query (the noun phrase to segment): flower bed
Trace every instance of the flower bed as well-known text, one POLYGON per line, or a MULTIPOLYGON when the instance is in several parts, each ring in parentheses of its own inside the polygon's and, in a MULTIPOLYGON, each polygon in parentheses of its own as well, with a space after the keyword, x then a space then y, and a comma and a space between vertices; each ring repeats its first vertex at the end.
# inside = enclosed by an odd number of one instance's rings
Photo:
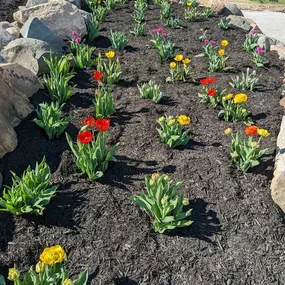
MULTIPOLYGON (((35 112, 16 128, 20 145, 15 151, 6 155, 0 162, 0 170, 4 175, 4 184, 11 184, 10 169, 20 175, 29 164, 33 166, 45 156, 52 173, 52 183, 58 186, 56 195, 47 207, 43 216, 31 217, 13 217, 9 214, 0 213, 0 274, 7 275, 8 269, 15 263, 23 271, 36 262, 44 247, 60 244, 68 253, 68 271, 77 276, 87 267, 90 275, 91 284, 272 284, 285 283, 282 273, 285 263, 281 258, 285 240, 285 230, 280 216, 270 197, 269 184, 272 177, 274 152, 282 110, 279 105, 282 67, 277 55, 272 53, 266 53, 267 66, 258 68, 253 65, 250 54, 243 51, 242 45, 245 39, 245 32, 234 27, 225 32, 218 27, 219 17, 210 18, 196 22, 183 22, 185 29, 175 29, 165 28, 167 36, 177 47, 180 53, 190 58, 191 79, 166 84, 166 78, 170 76, 169 60, 162 63, 151 42, 151 31, 164 23, 159 18, 159 7, 151 4, 145 13, 145 37, 129 36, 129 44, 123 52, 116 52, 120 60, 123 78, 112 88, 117 112, 111 116, 111 125, 108 131, 108 146, 119 144, 116 154, 117 162, 111 162, 103 177, 93 183, 84 177, 77 177, 73 157, 64 134, 57 140, 49 140, 42 130, 32 121, 36 116, 35 112), (269 149, 261 164, 244 174, 233 166, 230 156, 230 138, 223 133, 229 127, 236 131, 244 132, 245 124, 224 121, 218 117, 219 111, 201 104, 198 95, 201 90, 200 78, 216 77, 215 86, 230 93, 241 93, 228 85, 232 77, 246 71, 247 67, 252 67, 256 70, 260 85, 256 91, 246 91, 249 109, 252 113, 252 118, 258 126, 268 129, 272 135, 261 141, 261 147, 269 149), (190 199, 192 225, 159 235, 153 231, 149 217, 131 202, 131 198, 145 189, 144 175, 150 177, 154 172, 164 173, 176 181, 184 181, 178 192, 190 199), (156 131, 158 119, 164 114, 176 116, 184 114, 190 117, 191 139, 187 145, 172 149, 162 143, 156 131), (199 39, 202 29, 208 29, 209 39, 230 41, 225 51, 229 58, 226 65, 234 69, 226 72, 208 73, 207 57, 196 56, 203 53, 203 45, 199 39), (137 88, 152 79, 159 84, 164 95, 158 105, 149 99, 142 99, 137 88)), ((97 82, 93 77, 94 68, 78 69, 72 81, 77 84, 76 90, 64 107, 63 111, 73 117, 66 131, 75 139, 84 119, 94 114, 93 99, 97 82)), ((133 29, 134 23, 131 15, 134 3, 130 2, 111 11, 101 26, 100 37, 90 44, 97 47, 95 54, 108 52, 110 45, 110 30, 128 32, 133 29)), ((35 95, 31 101, 36 105, 48 100, 47 91, 35 95)), ((183 10, 179 4, 174 4, 174 13, 183 19, 183 10)))

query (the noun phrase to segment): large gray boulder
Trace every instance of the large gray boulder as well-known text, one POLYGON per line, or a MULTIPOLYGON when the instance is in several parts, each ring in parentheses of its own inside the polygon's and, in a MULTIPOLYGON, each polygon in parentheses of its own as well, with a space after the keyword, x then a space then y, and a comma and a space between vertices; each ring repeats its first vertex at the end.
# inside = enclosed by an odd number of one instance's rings
POLYGON ((3 28, 0 27, 0 50, 4 48, 8 43, 16 39, 15 38, 15 37, 8 32, 3 28))
POLYGON ((0 64, 0 130, 1 128, 0 137, 0 158, 2 158, 6 153, 14 150, 17 145, 17 136, 14 129, 23 119, 27 117, 29 113, 33 111, 33 107, 30 103, 28 97, 32 96, 36 92, 43 86, 39 79, 31 72, 18 64, 0 64))
POLYGON ((79 9, 74 5, 66 1, 62 0, 58 0, 30 7, 27 7, 14 13, 13 16, 15 20, 22 24, 25 24, 29 20, 36 17, 44 23, 62 39, 72 39, 72 31, 77 31, 80 37, 81 37, 87 34, 87 31, 85 21, 79 9))
POLYGON ((34 39, 25 38, 21 38, 13 41, 8 44, 3 50, 0 54, 10 63, 17 63, 23 66, 29 70, 36 75, 40 75, 49 72, 49 69, 43 58, 49 58, 51 51, 58 56, 62 55, 61 51, 56 50, 52 48, 49 44, 43 41, 34 39))
POLYGON ((243 16, 243 14, 241 10, 240 10, 236 4, 226 3, 224 8, 221 13, 223 16, 234 15, 239 16, 243 16))
POLYGON ((227 18, 230 22, 230 24, 239 28, 243 29, 243 30, 248 32, 249 31, 253 28, 252 27, 249 21, 245 18, 241 16, 231 15, 230 14, 227 18))
MULTIPOLYGON (((54 0, 28 0, 26 4, 26 7, 30 7, 35 6, 41 4, 47 3, 52 1, 54 0)), ((69 2, 75 5, 79 8, 81 8, 82 2, 81 4, 81 0, 66 0, 69 2)))
POLYGON ((26 38, 31 38, 41 40, 47 42, 53 49, 58 50, 62 50, 65 44, 66 43, 45 24, 37 18, 32 18, 25 23, 20 32, 23 37, 26 38))

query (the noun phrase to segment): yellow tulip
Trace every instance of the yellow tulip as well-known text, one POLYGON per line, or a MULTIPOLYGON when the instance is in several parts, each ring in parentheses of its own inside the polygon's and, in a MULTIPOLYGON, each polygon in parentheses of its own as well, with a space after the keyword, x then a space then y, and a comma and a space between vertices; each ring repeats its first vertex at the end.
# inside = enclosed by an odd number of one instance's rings
POLYGON ((115 52, 110 50, 109 52, 105 53, 105 56, 110 59, 114 57, 115 56, 115 52))
POLYGON ((190 117, 189 117, 185 115, 179 115, 177 119, 177 121, 180 125, 184 126, 185 125, 189 125, 191 121, 190 117))
POLYGON ((59 245, 58 245, 47 248, 46 247, 40 256, 40 260, 45 264, 49 264, 60 263, 64 260, 65 256, 65 252, 63 248, 59 245))
POLYGON ((229 42, 226 40, 222 40, 221 42, 221 46, 225 47, 228 46, 229 42))
POLYGON ((218 52, 219 55, 223 56, 225 54, 225 50, 224 49, 220 49, 218 52))
POLYGON ((176 120, 174 119, 172 119, 168 121, 168 126, 173 126, 176 122, 176 120))
POLYGON ((232 133, 232 129, 231 128, 227 128, 224 132, 226 135, 230 135, 232 133))
POLYGON ((258 134, 263 137, 267 137, 271 134, 268 132, 268 130, 260 128, 259 130, 258 128, 258 134))
POLYGON ((191 7, 192 6, 192 2, 188 1, 187 4, 188 7, 191 7))
POLYGON ((184 198, 182 204, 183 202, 184 207, 185 206, 189 205, 189 199, 188 198, 184 198))
POLYGON ((181 54, 179 54, 175 56, 174 60, 179 62, 183 60, 183 55, 181 54))
POLYGON ((170 68, 173 69, 176 67, 176 63, 175 62, 171 62, 170 64, 170 68))
POLYGON ((71 279, 66 279, 65 281, 64 279, 63 285, 73 285, 73 283, 71 279))
POLYGON ((183 64, 188 64, 192 61, 188 58, 186 58, 182 60, 183 64))
POLYGON ((234 103, 237 104, 242 103, 246 103, 248 100, 248 98, 246 94, 240 93, 241 94, 236 94, 234 98, 234 103))
POLYGON ((225 96, 227 98, 225 99, 231 100, 233 98, 233 94, 229 94, 225 96))

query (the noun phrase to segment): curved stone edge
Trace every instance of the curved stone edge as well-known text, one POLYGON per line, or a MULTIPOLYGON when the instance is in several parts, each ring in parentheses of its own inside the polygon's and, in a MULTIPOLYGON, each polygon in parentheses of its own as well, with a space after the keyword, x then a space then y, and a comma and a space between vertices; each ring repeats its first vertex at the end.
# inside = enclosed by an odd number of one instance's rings
POLYGON ((277 146, 276 153, 274 170, 273 177, 271 184, 271 195, 273 200, 281 209, 285 214, 285 117, 284 115, 281 122, 280 131, 277 138, 277 146))

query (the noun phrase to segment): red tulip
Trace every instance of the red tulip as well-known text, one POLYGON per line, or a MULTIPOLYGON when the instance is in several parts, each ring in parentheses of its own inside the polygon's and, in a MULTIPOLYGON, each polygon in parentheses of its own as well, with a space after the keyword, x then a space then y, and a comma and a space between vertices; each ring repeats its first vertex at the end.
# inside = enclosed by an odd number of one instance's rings
POLYGON ((216 91, 213 87, 212 89, 211 89, 206 93, 210 96, 215 96, 216 95, 216 91))
POLYGON ((95 122, 96 126, 99 131, 104 131, 108 130, 108 129, 110 125, 110 119, 97 119, 95 122))
POLYGON ((200 80, 200 83, 203 85, 212 84, 216 82, 216 78, 212 77, 208 78, 204 78, 200 80))
POLYGON ((96 70, 95 72, 94 70, 93 77, 93 78, 99 81, 103 76, 103 74, 96 70))
POLYGON ((89 118, 85 118, 83 121, 84 125, 87 125, 92 128, 93 127, 95 126, 95 119, 92 117, 87 117, 89 118))
POLYGON ((87 131, 79 133, 77 137, 80 142, 84 144, 87 144, 92 141, 92 140, 94 136, 90 131, 87 131))

